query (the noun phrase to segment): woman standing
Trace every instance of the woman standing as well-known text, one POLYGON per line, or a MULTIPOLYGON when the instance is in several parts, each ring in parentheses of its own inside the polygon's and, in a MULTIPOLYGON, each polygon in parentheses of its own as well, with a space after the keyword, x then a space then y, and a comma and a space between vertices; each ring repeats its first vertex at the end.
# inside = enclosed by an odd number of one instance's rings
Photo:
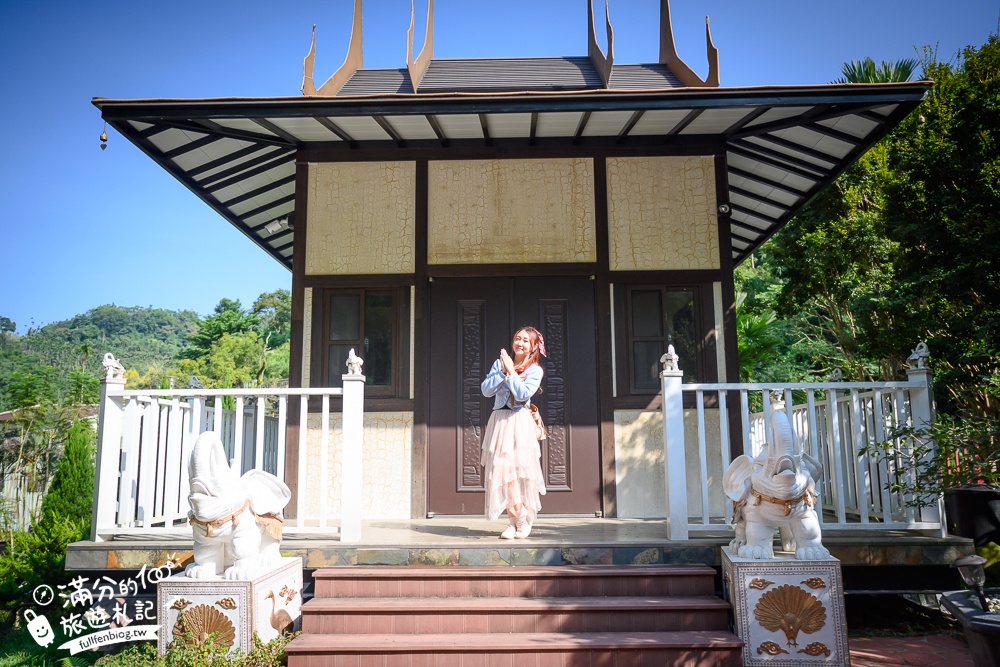
POLYGON ((484 434, 481 463, 484 467, 485 513, 493 521, 506 509, 510 524, 499 536, 504 539, 527 538, 541 506, 539 496, 545 494, 544 479, 540 465, 539 428, 532 416, 530 399, 538 390, 544 373, 537 359, 546 354, 542 335, 534 327, 524 327, 516 332, 512 342, 513 357, 503 348, 481 386, 483 396, 495 396, 493 410, 484 434))

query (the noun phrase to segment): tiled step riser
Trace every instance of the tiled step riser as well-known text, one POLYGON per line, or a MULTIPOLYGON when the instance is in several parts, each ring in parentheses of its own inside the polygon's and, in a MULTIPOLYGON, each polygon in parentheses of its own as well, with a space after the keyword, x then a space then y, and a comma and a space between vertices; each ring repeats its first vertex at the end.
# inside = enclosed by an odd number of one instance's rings
POLYGON ((496 633, 587 632, 650 632, 704 630, 718 630, 727 628, 727 612, 723 610, 652 611, 507 613, 503 612, 454 613, 450 614, 419 612, 408 613, 344 614, 302 614, 303 631, 307 633, 342 635, 347 634, 429 634, 496 633))
POLYGON ((288 667, 520 667, 530 665, 534 667, 564 667, 569 664, 578 667, 596 667, 610 665, 617 667, 740 667, 742 663, 742 650, 717 650, 651 647, 639 650, 633 648, 617 649, 549 651, 530 653, 501 651, 494 653, 463 653, 441 652, 390 654, 365 653, 332 655, 289 655, 288 667))
POLYGON ((319 574, 314 575, 315 597, 326 598, 378 597, 520 597, 537 598, 544 597, 627 596, 683 596, 714 595, 714 575, 681 575, 607 578, 585 577, 564 577, 557 579, 396 579, 351 579, 347 573, 335 579, 319 574))

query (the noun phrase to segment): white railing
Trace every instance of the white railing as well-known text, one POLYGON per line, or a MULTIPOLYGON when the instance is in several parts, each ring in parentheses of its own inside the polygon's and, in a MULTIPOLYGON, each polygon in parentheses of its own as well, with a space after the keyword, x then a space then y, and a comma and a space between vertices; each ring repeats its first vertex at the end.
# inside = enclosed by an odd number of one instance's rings
POLYGON ((300 533, 339 533, 341 541, 360 540, 364 375, 344 375, 344 388, 290 389, 203 389, 125 390, 122 378, 110 376, 103 381, 99 425, 95 498, 91 539, 97 541, 124 534, 162 534, 187 530, 189 481, 188 462, 197 436, 204 431, 215 431, 222 441, 233 470, 241 474, 253 468, 270 472, 294 489, 295 518, 285 518, 284 535, 300 533), (327 474, 335 452, 330 406, 332 397, 342 398, 340 461, 340 513, 335 512, 331 501, 335 490, 327 474), (298 437, 292 445, 298 452, 296 470, 286 470, 289 400, 298 398, 298 437), (309 440, 309 397, 319 404, 319 433, 309 440), (306 452, 318 449, 318 466, 308 469, 306 452), (307 497, 307 488, 318 489, 319 498, 307 497))
POLYGON ((682 371, 668 369, 661 373, 663 392, 665 476, 667 488, 668 538, 687 539, 692 531, 718 531, 731 521, 731 503, 721 497, 721 476, 731 461, 731 432, 741 433, 745 454, 756 457, 770 438, 770 411, 789 407, 793 428, 803 450, 821 462, 825 473, 817 486, 822 511, 820 517, 825 530, 912 530, 944 535, 943 508, 940 500, 928 506, 914 507, 910 497, 888 491, 885 483, 913 475, 904 462, 862 453, 865 447, 887 440, 895 426, 924 426, 932 421, 930 371, 926 367, 908 370, 908 381, 875 383, 682 384, 682 371), (751 414, 750 403, 757 398, 764 410, 751 414), (685 397, 694 410, 685 417, 685 397), (693 431, 697 444, 684 442, 693 431), (700 471, 697 477, 687 474, 690 468, 700 471))

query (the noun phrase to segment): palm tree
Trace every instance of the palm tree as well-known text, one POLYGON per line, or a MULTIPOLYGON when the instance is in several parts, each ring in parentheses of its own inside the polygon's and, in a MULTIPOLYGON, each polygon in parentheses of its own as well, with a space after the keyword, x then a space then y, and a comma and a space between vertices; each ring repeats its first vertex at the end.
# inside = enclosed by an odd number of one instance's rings
POLYGON ((843 76, 833 81, 833 83, 880 83, 903 82, 911 80, 919 64, 916 59, 905 59, 897 61, 883 61, 879 66, 869 57, 862 60, 853 60, 843 65, 842 70, 843 76))

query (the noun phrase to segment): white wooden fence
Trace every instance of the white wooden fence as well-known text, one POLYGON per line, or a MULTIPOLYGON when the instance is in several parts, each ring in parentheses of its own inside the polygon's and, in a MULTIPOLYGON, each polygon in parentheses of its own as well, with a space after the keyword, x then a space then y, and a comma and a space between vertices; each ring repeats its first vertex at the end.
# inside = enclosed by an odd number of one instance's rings
POLYGON ((908 369, 908 381, 875 383, 682 384, 682 370, 665 370, 661 374, 663 390, 664 451, 669 539, 688 539, 692 532, 717 531, 731 520, 731 503, 713 504, 724 509, 713 514, 709 494, 709 477, 719 480, 730 461, 731 411, 737 411, 745 452, 752 457, 761 452, 770 436, 770 416, 772 409, 787 409, 799 443, 805 452, 822 462, 824 474, 817 487, 822 508, 821 517, 825 530, 909 530, 944 535, 943 507, 940 499, 928 506, 914 508, 909 497, 886 490, 886 482, 912 475, 905 462, 862 454, 864 447, 885 441, 895 426, 925 426, 933 420, 931 378, 928 367, 908 369), (689 461, 685 444, 684 411, 685 395, 695 407, 693 418, 697 420, 697 461, 689 461), (764 411, 752 415, 749 408, 751 394, 759 393, 764 411), (688 469, 694 466, 699 470, 700 487, 689 489, 688 469), (707 419, 718 419, 719 440, 708 437, 707 419), (706 410, 706 397, 717 404, 717 409, 706 410), (719 447, 718 452, 709 452, 710 445, 719 447), (709 463, 721 460, 721 467, 709 463))
POLYGON ((342 541, 360 540, 364 375, 344 375, 344 389, 205 389, 125 390, 123 378, 110 376, 103 381, 98 434, 97 469, 92 539, 98 541, 129 533, 156 534, 186 529, 189 504, 188 462, 196 437, 205 430, 219 433, 234 471, 265 470, 288 482, 295 479, 297 518, 285 520, 284 533, 339 533, 342 541), (320 482, 318 502, 306 502, 307 476, 325 475, 332 457, 331 397, 342 397, 341 517, 330 512, 331 485, 327 479, 320 482), (317 397, 320 404, 319 469, 306 470, 309 397, 317 397), (298 470, 285 471, 287 448, 288 398, 299 397, 298 470), (233 403, 235 410, 219 409, 226 402, 233 403))

